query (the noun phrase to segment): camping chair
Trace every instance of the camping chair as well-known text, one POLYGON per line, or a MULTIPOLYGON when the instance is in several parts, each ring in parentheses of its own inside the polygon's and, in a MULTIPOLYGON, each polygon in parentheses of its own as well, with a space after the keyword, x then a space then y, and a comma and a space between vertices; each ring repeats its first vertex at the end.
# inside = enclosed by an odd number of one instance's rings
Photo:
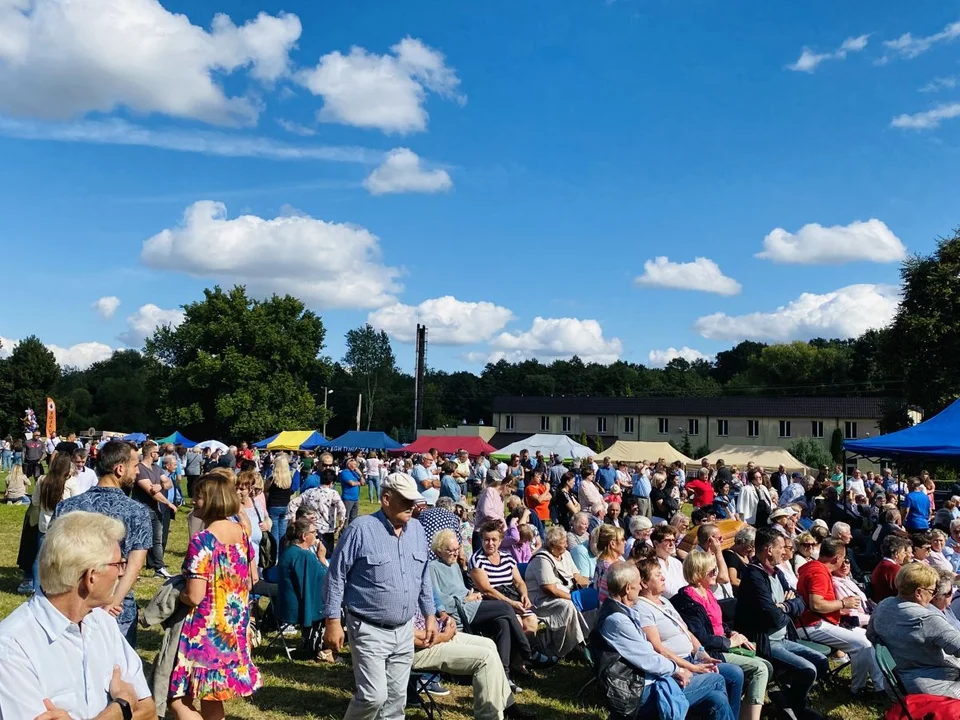
POLYGON ((877 641, 874 645, 877 663, 884 677, 887 692, 901 708, 902 716, 909 720, 913 720, 906 701, 907 692, 905 687, 896 673, 896 667, 894 659, 888 649, 877 641))
POLYGON ((271 597, 262 595, 252 595, 250 608, 251 616, 255 621, 261 640, 260 647, 267 649, 273 648, 279 645, 283 650, 288 660, 292 660, 292 650, 287 644, 286 640, 288 631, 297 629, 294 624, 282 621, 277 616, 271 597), (275 623, 275 629, 268 631, 264 629, 264 619, 269 615, 275 623), (261 607, 260 600, 267 599, 267 605, 265 609, 261 607), (263 641, 267 641, 265 647, 263 641))
MULTIPOLYGON (((836 649, 823 644, 808 639, 803 637, 806 633, 804 628, 797 628, 799 637, 798 642, 802 645, 823 655, 828 658, 836 649)), ((822 679, 828 683, 840 684, 839 673, 852 662, 847 654, 846 659, 832 666, 826 676, 822 679)))
POLYGON ((408 689, 408 704, 420 708, 425 714, 428 720, 442 720, 442 714, 436 701, 429 689, 430 682, 435 677, 435 673, 411 673, 408 689))

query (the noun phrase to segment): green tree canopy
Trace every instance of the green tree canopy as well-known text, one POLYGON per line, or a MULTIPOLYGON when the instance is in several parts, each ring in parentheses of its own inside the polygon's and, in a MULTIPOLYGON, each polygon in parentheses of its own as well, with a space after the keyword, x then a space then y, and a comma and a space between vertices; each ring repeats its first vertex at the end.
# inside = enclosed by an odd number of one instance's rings
POLYGON ((366 430, 371 429, 379 395, 382 390, 389 390, 391 381, 396 373, 395 360, 388 336, 383 330, 377 331, 369 323, 358 328, 349 330, 346 334, 347 349, 343 361, 363 389, 366 421, 366 430))

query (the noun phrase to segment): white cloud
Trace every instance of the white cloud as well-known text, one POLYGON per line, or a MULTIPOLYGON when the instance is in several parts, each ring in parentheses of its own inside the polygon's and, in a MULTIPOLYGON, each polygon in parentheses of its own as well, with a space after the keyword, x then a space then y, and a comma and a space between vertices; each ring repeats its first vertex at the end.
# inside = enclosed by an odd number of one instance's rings
POLYGON ((513 313, 508 309, 489 302, 464 302, 450 296, 445 296, 427 300, 415 306, 398 303, 381 308, 369 314, 368 321, 374 327, 384 330, 393 338, 401 342, 415 342, 417 323, 428 327, 428 342, 441 345, 466 345, 488 340, 514 318, 513 313))
POLYGON ((115 296, 104 296, 95 301, 92 306, 103 318, 108 319, 113 316, 120 304, 120 300, 115 296))
POLYGON ((817 53, 805 46, 798 60, 787 66, 788 70, 813 73, 821 63, 831 60, 840 60, 845 59, 848 53, 862 51, 868 44, 869 34, 847 38, 836 51, 825 53, 817 53))
MULTIPOLYGON (((44 344, 53 354, 60 367, 71 367, 79 369, 85 369, 96 362, 108 359, 113 354, 114 349, 107 345, 97 342, 84 342, 66 348, 52 344, 44 344)), ((0 337, 0 359, 8 358, 18 344, 19 340, 0 337)))
POLYGON ((175 328, 184 321, 185 315, 181 309, 173 309, 165 310, 153 304, 144 304, 132 315, 128 316, 126 321, 129 328, 118 337, 122 342, 131 348, 140 348, 147 337, 151 336, 158 327, 167 325, 175 328))
POLYGON ((914 58, 925 52, 938 43, 952 41, 960 37, 960 21, 947 25, 942 31, 925 37, 914 38, 910 32, 905 33, 895 40, 885 41, 884 45, 896 54, 908 59, 914 58))
POLYGON ((913 114, 902 114, 892 119, 891 126, 901 128, 919 130, 934 129, 940 126, 941 121, 960 117, 960 102, 940 105, 930 110, 913 114))
POLYGON ((662 350, 657 349, 651 350, 648 354, 648 361, 650 366, 655 367, 663 367, 673 360, 680 358, 692 363, 698 360, 704 360, 712 362, 714 358, 712 355, 708 355, 687 346, 684 346, 679 349, 672 347, 662 350))
POLYGON ((156 0, 3 0, 0 4, 0 111, 10 115, 54 119, 76 118, 90 112, 109 112, 121 107, 143 114, 155 113, 221 124, 255 123, 260 109, 257 102, 249 96, 226 96, 220 77, 248 68, 251 78, 268 84, 289 72, 289 53, 301 35, 301 24, 296 15, 282 13, 275 17, 262 12, 238 28, 225 14, 215 14, 209 31, 192 24, 186 15, 170 13, 156 0))
POLYGON ((312 306, 326 308, 376 308, 396 302, 394 294, 403 288, 397 281, 401 273, 399 269, 382 264, 379 239, 363 227, 327 222, 303 215, 285 216, 269 219, 247 214, 228 220, 226 205, 211 201, 199 201, 186 208, 180 227, 164 230, 144 242, 141 260, 150 267, 186 273, 190 275, 244 284, 257 294, 292 294, 312 306))
POLYGON ((466 98, 457 91, 460 81, 454 69, 448 66, 443 55, 416 39, 408 37, 391 48, 392 54, 377 55, 355 45, 347 56, 335 51, 321 57, 317 67, 300 71, 297 76, 300 83, 314 94, 323 97, 323 106, 318 113, 319 121, 337 123, 391 132, 406 133, 426 130, 428 115, 424 105, 428 91, 464 103, 466 98))
MULTIPOLYGON (((616 361, 622 352, 622 343, 618 338, 604 339, 601 324, 593 319, 581 320, 573 318, 549 318, 535 317, 529 331, 500 334, 489 343, 492 351, 484 358, 491 363, 504 359, 513 362, 534 358, 547 361, 569 358, 577 354, 584 362, 610 364, 616 361)), ((472 353, 467 355, 467 359, 476 360, 479 355, 472 353)))
POLYGON ((161 149, 228 157, 250 157, 286 161, 307 160, 375 164, 382 160, 384 153, 359 147, 310 145, 293 145, 268 138, 226 132, 198 130, 153 129, 133 124, 119 119, 91 120, 68 123, 47 123, 17 120, 0 117, 0 135, 32 140, 152 147, 161 149))
POLYGON ((699 318, 693 328, 706 339, 731 341, 752 340, 777 341, 808 340, 816 337, 845 338, 858 336, 867 330, 886 326, 893 318, 900 301, 899 287, 890 285, 857 284, 824 294, 805 293, 795 300, 768 313, 758 312, 737 316, 717 313, 699 318))
POLYGON ((724 275, 717 264, 710 259, 698 257, 691 263, 678 263, 669 261, 668 257, 660 256, 652 260, 645 261, 644 274, 635 278, 635 284, 642 286, 686 290, 695 290, 729 296, 740 294, 742 287, 739 282, 724 275))
POLYGON ((935 78, 918 89, 919 92, 930 93, 935 93, 945 89, 954 89, 957 85, 957 78, 953 76, 947 77, 939 77, 935 78))
POLYGON ((276 122, 282 128, 288 132, 305 137, 314 136, 317 134, 317 130, 302 124, 284 119, 278 118, 276 122))
POLYGON ((422 168, 420 158, 408 148, 397 148, 387 153, 383 163, 372 172, 364 181, 364 187, 373 195, 396 193, 434 193, 448 191, 452 186, 451 178, 445 170, 439 169, 428 171, 422 168))
POLYGON ((883 263, 900 261, 906 257, 906 248, 900 239, 879 219, 871 219, 865 222, 856 221, 844 226, 824 227, 816 223, 806 224, 795 234, 777 227, 764 238, 764 250, 754 257, 781 263, 817 265, 864 261, 883 263))

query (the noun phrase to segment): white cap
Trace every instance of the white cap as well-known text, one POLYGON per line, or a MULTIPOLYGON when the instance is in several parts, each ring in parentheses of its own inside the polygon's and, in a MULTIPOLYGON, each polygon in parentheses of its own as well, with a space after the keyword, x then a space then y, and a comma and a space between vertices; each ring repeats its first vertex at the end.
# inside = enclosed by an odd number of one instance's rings
POLYGON ((397 472, 388 475, 382 482, 382 490, 391 490, 398 493, 402 497, 408 500, 415 501, 424 501, 424 498, 418 490, 416 481, 409 474, 397 472))

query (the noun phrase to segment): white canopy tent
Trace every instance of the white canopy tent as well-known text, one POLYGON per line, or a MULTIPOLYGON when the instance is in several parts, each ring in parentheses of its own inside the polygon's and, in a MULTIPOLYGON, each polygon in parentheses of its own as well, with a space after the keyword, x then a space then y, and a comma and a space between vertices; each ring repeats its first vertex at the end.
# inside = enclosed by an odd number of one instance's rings
POLYGON ((197 444, 194 449, 201 450, 206 448, 210 448, 213 450, 218 450, 222 452, 227 452, 229 449, 227 445, 217 440, 207 440, 197 444))
POLYGON ((617 441, 601 453, 594 453, 595 459, 610 457, 611 461, 618 462, 636 463, 644 460, 653 463, 662 458, 669 464, 679 460, 684 466, 696 463, 693 459, 686 456, 667 442, 663 441, 617 441))
POLYGON ((718 459, 723 459, 727 467, 736 465, 741 470, 745 469, 748 462, 752 462, 756 465, 768 471, 774 471, 782 464, 787 472, 807 472, 809 469, 784 448, 776 446, 732 445, 725 445, 704 457, 694 462, 692 466, 699 466, 704 458, 713 466, 718 459))
POLYGON ((535 434, 523 440, 511 444, 498 450, 492 456, 498 458, 507 458, 514 453, 518 454, 524 449, 528 450, 532 457, 538 450, 546 458, 555 453, 565 460, 569 460, 591 456, 598 456, 597 452, 590 448, 574 441, 566 435, 558 434, 535 434))

